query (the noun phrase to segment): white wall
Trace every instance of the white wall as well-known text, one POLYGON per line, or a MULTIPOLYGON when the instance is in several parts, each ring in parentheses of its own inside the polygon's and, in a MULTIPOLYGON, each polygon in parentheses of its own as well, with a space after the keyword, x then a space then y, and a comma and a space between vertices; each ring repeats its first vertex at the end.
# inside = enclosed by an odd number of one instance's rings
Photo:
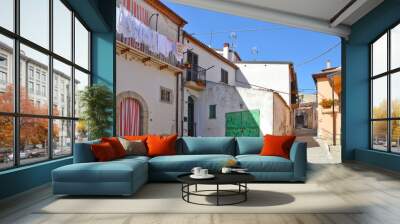
MULTIPOLYGON (((178 32, 178 25, 177 25, 164 15, 145 2, 144 0, 136 0, 139 5, 146 9, 149 13, 149 18, 153 13, 157 13, 159 14, 158 18, 157 29, 158 32, 166 36, 172 41, 173 41, 177 42, 178 32)), ((155 15, 151 18, 150 23, 150 27, 154 30, 156 30, 156 24, 157 20, 155 15)), ((118 4, 123 2, 123 0, 117 0, 117 6, 119 5, 118 4)))
POLYGON ((117 95, 122 92, 127 91, 133 91, 141 95, 148 105, 149 114, 148 125, 148 132, 152 134, 165 134, 176 133, 175 117, 176 115, 176 76, 172 73, 165 70, 161 71, 158 68, 147 65, 145 65, 141 62, 133 60, 130 61, 121 56, 117 56, 117 95), (162 86, 172 90, 172 95, 173 103, 171 104, 165 103, 160 101, 160 87, 162 86))
POLYGON ((289 64, 270 64, 259 62, 261 63, 236 63, 240 70, 238 70, 236 78, 236 85, 241 86, 245 86, 249 84, 259 86, 281 92, 283 93, 279 93, 288 105, 290 105, 290 73, 289 64))
POLYGON ((185 38, 185 45, 186 43, 188 49, 193 49, 190 51, 192 51, 198 55, 199 61, 199 66, 204 68, 206 69, 212 66, 215 66, 206 72, 206 79, 209 81, 216 82, 220 82, 221 80, 221 68, 227 71, 228 71, 228 84, 230 85, 234 85, 235 83, 235 77, 236 69, 230 65, 224 62, 220 59, 210 53, 203 48, 185 38))
POLYGON ((199 102, 200 106, 200 120, 198 126, 198 136, 225 136, 225 114, 229 112, 233 112, 260 109, 260 127, 261 131, 260 135, 271 134, 273 133, 273 93, 265 91, 239 87, 234 87, 221 84, 207 83, 207 89, 203 92, 199 102), (209 119, 209 106, 214 104, 216 105, 216 119, 209 119), (241 109, 241 104, 243 105, 241 109))

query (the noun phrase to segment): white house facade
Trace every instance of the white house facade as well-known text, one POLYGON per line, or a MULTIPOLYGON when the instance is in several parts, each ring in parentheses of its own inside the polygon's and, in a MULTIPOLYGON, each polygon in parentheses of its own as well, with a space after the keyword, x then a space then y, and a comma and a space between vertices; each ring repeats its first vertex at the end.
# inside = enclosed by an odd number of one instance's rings
POLYGON ((116 82, 117 96, 117 134, 122 135, 155 134, 167 134, 180 133, 179 121, 181 117, 179 109, 180 80, 183 71, 180 67, 183 54, 178 52, 181 47, 182 27, 187 23, 162 3, 158 1, 139 0, 135 1, 117 1, 117 78, 116 82))

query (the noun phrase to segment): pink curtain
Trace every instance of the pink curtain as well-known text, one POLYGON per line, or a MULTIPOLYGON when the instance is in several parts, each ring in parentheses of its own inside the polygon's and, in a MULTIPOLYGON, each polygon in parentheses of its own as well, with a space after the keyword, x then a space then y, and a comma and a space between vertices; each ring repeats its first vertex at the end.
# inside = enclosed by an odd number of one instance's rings
POLYGON ((140 133, 140 105, 138 101, 132 98, 124 98, 121 102, 119 106, 120 106, 119 119, 119 136, 134 135, 139 135, 140 133))

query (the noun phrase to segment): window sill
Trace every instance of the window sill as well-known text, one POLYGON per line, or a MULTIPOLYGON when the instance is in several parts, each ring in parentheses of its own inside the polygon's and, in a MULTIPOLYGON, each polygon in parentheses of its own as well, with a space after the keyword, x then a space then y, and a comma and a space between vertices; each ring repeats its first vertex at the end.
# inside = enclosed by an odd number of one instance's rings
POLYGON ((49 160, 32 164, 22 166, 13 168, 5 169, 7 170, 0 171, 0 177, 1 175, 5 175, 7 174, 21 171, 37 167, 54 163, 63 161, 68 160, 73 158, 73 156, 66 156, 68 157, 64 157, 56 159, 49 160))

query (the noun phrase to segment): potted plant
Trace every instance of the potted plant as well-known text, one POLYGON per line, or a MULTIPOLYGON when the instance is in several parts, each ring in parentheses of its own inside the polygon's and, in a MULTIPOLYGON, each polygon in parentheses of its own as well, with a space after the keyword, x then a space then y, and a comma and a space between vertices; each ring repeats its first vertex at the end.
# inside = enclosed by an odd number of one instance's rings
POLYGON ((100 138, 105 137, 110 135, 109 130, 112 125, 113 105, 113 94, 107 86, 100 84, 96 84, 85 88, 80 94, 80 106, 82 109, 82 119, 83 119, 88 131, 88 136, 91 140, 100 138))
POLYGON ((325 109, 331 108, 333 106, 334 102, 332 99, 322 99, 320 103, 321 106, 325 109))

